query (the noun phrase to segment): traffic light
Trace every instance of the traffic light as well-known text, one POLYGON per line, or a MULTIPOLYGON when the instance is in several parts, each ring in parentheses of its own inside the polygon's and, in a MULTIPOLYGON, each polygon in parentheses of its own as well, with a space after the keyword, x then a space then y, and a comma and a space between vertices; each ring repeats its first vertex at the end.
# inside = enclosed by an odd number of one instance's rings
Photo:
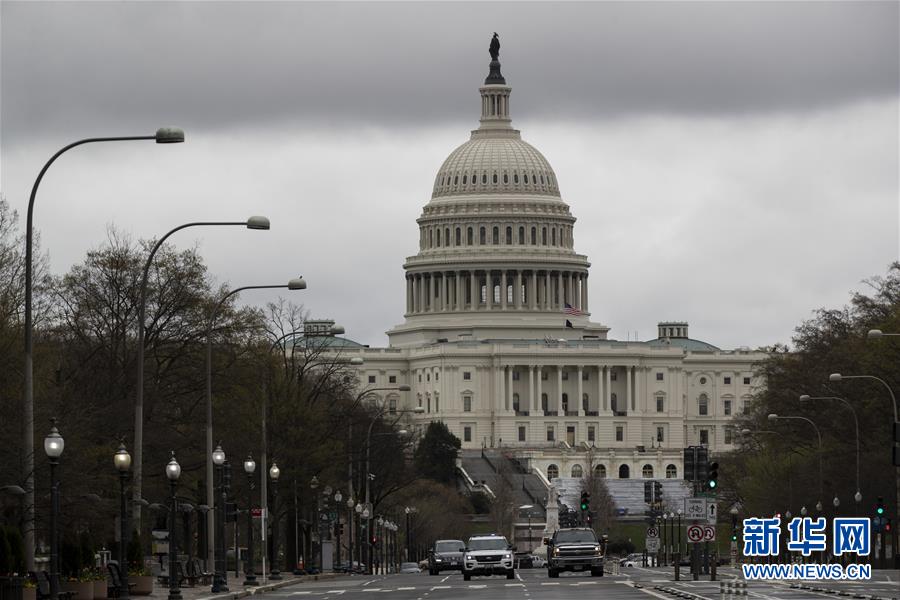
POLYGON ((708 479, 709 457, 709 453, 708 448, 701 446, 696 448, 697 453, 696 470, 696 481, 703 482, 708 479))
POLYGON ((590 494, 586 491, 582 491, 581 494, 580 507, 581 511, 587 511, 589 507, 589 502, 590 494))
POLYGON ((654 499, 655 503, 661 503, 663 498, 662 485, 660 481, 653 481, 654 499))
POLYGON ((881 516, 885 514, 885 509, 883 497, 877 497, 877 500, 875 509, 876 515, 881 516))
POLYGON ((892 519, 889 518, 885 520, 884 527, 884 531, 888 533, 892 531, 892 519))
POLYGON ((652 503, 652 481, 644 481, 644 502, 648 504, 652 503))
POLYGON ((586 513, 586 525, 591 528, 593 521, 593 516, 591 512, 586 513))
POLYGON ((373 546, 377 545, 378 541, 378 539, 376 535, 372 535, 370 539, 370 544, 373 546))
POLYGON ((695 460, 695 447, 689 447, 684 449, 683 457, 684 467, 683 471, 684 479, 690 481, 694 480, 696 467, 695 460))
POLYGON ((718 485, 718 468, 719 466, 717 462, 709 463, 707 472, 706 483, 707 487, 711 490, 715 490, 718 485))
POLYGON ((225 522, 237 522, 237 509, 236 502, 225 502, 225 522))

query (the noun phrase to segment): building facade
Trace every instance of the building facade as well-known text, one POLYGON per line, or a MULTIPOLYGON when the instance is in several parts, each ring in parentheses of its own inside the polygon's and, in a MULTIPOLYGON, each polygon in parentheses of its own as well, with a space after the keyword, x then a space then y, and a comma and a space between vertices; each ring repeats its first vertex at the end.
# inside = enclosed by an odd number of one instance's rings
POLYGON ((419 252, 405 260, 406 298, 404 321, 390 330, 388 348, 344 347, 344 355, 364 357, 359 377, 363 388, 412 387, 410 392, 376 390, 371 397, 391 409, 421 406, 425 412, 413 418, 419 428, 433 420, 441 420, 462 440, 463 448, 503 447, 527 461, 546 478, 582 476, 588 468, 610 478, 682 478, 682 447, 704 443, 714 452, 731 450, 736 440, 731 424, 733 416, 746 409, 755 385, 753 364, 765 355, 743 348, 728 352, 689 337, 687 322, 661 322, 655 339, 646 342, 609 340, 609 327, 591 320, 588 283, 590 262, 575 250, 575 217, 562 198, 558 180, 548 161, 513 128, 510 116, 510 89, 501 73, 499 60, 493 60, 481 92, 481 119, 468 140, 453 151, 438 170, 430 199, 419 218, 419 252))

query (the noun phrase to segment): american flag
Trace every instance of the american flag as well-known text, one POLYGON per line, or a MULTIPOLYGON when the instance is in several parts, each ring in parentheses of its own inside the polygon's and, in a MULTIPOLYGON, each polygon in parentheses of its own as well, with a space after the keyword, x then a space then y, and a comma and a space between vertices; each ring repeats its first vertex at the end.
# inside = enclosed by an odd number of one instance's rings
POLYGON ((564 303, 564 313, 569 315, 580 316, 586 314, 578 309, 573 307, 569 303, 564 303))

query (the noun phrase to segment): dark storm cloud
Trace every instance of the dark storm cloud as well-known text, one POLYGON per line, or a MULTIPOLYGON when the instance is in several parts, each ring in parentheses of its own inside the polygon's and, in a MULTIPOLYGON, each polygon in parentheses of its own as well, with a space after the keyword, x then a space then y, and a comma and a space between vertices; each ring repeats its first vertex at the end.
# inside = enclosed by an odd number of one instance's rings
POLYGON ((2 2, 2 115, 4 146, 28 136, 95 131, 98 122, 113 130, 176 123, 193 131, 296 119, 320 127, 472 122, 473 74, 486 74, 490 32, 501 32, 504 73, 515 88, 515 117, 572 119, 640 113, 725 114, 805 110, 897 94, 898 82, 898 2, 611 3, 318 3, 2 2))

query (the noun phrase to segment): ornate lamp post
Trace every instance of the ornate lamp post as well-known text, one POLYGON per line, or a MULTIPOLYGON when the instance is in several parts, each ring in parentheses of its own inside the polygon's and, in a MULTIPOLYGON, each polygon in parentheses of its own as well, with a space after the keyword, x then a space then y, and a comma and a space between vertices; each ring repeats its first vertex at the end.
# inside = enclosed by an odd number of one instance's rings
MULTIPOLYGON (((315 500, 314 521, 314 526, 319 544, 319 550, 321 550, 321 528, 319 512, 319 497, 317 491, 319 485, 319 481, 317 477, 313 475, 309 485, 315 500)), ((316 568, 318 562, 318 569, 321 573, 321 555, 319 552, 319 559, 317 562, 315 547, 310 535, 310 549, 313 556, 313 567, 316 568)))
POLYGON ((243 467, 248 481, 248 498, 247 521, 247 560, 245 568, 245 579, 242 585, 249 586, 256 585, 257 582, 254 570, 253 543, 253 520, 252 509, 254 484, 253 483, 253 475, 256 468, 256 464, 252 457, 249 453, 243 463, 243 467))
POLYGON ((365 573, 365 549, 366 543, 362 537, 363 527, 362 513, 364 508, 360 502, 355 505, 354 512, 356 513, 357 525, 357 542, 360 567, 365 573))
POLYGON ((343 498, 341 493, 338 489, 334 495, 337 519, 335 530, 336 536, 336 562, 334 571, 340 569, 341 557, 341 537, 340 514, 340 504, 343 498))
POLYGON ((273 512, 275 516, 272 521, 272 557, 270 563, 270 577, 273 581, 282 579, 278 565, 278 536, 277 503, 278 494, 277 485, 280 475, 280 469, 274 461, 269 470, 269 476, 272 484, 273 500, 272 498, 273 512))
POLYGON ((58 522, 60 509, 59 504, 59 484, 57 480, 56 469, 59 463, 59 459, 64 449, 64 441, 56 426, 56 420, 54 417, 51 421, 51 430, 44 440, 44 449, 50 463, 51 487, 51 501, 50 540, 51 549, 50 560, 50 600, 57 600, 59 592, 59 549, 58 522))
POLYGON ((169 586, 168 600, 182 600, 180 589, 178 573, 177 540, 177 515, 178 511, 177 496, 177 483, 181 473, 181 468, 175 457, 174 451, 172 451, 170 460, 166 467, 166 475, 170 484, 171 498, 171 505, 169 513, 169 586))
POLYGON ((378 566, 378 568, 383 574, 384 570, 384 524, 385 522, 382 516, 378 516, 376 523, 377 526, 376 531, 377 544, 376 553, 376 559, 378 566))
POLYGON ((365 560, 366 558, 365 570, 367 574, 372 574, 372 553, 373 547, 371 541, 371 524, 370 520, 371 514, 368 506, 364 506, 360 515, 363 523, 364 523, 364 529, 366 537, 365 552, 365 560))
POLYGON ((349 572, 353 573, 353 564, 354 548, 353 539, 354 529, 353 525, 354 519, 354 512, 355 502, 352 496, 352 489, 346 501, 347 509, 347 522, 348 528, 347 532, 348 542, 348 560, 349 572))
POLYGON ((120 510, 119 568, 121 581, 118 597, 122 600, 128 600, 129 596, 128 583, 127 543, 130 530, 128 522, 127 500, 126 485, 131 466, 131 457, 122 441, 114 457, 114 464, 119 473, 120 479, 120 493, 121 497, 120 510))
POLYGON ((225 538, 225 515, 227 498, 224 474, 224 467, 226 456, 219 443, 212 453, 212 462, 215 468, 218 484, 219 501, 214 504, 215 520, 215 537, 214 541, 215 555, 215 568, 211 593, 229 592, 227 584, 225 538))

